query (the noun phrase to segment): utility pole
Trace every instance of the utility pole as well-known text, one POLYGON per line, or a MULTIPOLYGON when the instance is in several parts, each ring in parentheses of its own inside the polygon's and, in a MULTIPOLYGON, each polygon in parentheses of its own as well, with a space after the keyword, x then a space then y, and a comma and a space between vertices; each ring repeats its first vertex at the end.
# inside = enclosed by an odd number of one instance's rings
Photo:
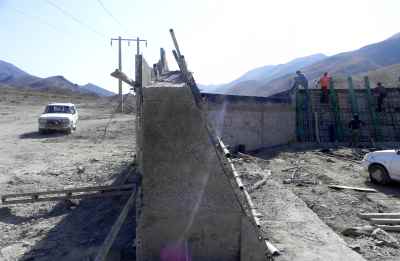
MULTIPOLYGON (((122 87, 122 80, 119 79, 118 82, 118 87, 120 99, 120 109, 122 113, 123 111, 124 105, 122 87)), ((121 36, 119 36, 118 39, 118 52, 119 66, 119 70, 122 71, 122 59, 121 36)))
MULTIPOLYGON (((118 68, 121 73, 122 71, 122 49, 121 45, 122 41, 127 41, 129 46, 131 41, 136 42, 137 46, 137 55, 141 54, 140 53, 140 42, 145 42, 147 48, 147 40, 140 39, 138 36, 136 39, 128 38, 121 38, 121 36, 117 37, 119 38, 111 38, 111 47, 113 41, 118 41, 118 64, 119 64, 118 68)), ((120 78, 118 81, 118 87, 120 99, 121 106, 120 107, 120 111, 123 112, 124 110, 124 104, 122 88, 122 81, 120 78)))

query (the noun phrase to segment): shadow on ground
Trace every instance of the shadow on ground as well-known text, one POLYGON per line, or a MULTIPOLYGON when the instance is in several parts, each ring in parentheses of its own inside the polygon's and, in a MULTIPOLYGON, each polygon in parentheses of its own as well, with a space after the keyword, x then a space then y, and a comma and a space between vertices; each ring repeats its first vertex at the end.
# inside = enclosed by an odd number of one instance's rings
POLYGON ((385 185, 381 185, 375 184, 368 180, 365 182, 366 186, 376 189, 379 192, 385 194, 390 197, 393 197, 400 198, 400 182, 394 181, 390 182, 390 183, 385 185))
POLYGON ((67 134, 63 132, 57 132, 53 131, 55 132, 48 132, 44 134, 40 134, 39 132, 30 132, 24 133, 20 135, 19 136, 20 139, 40 139, 53 138, 58 137, 67 136, 67 134))
POLYGON ((0 210, 0 222, 11 224, 18 225, 22 223, 40 219, 42 218, 44 219, 59 216, 67 213, 71 211, 69 210, 76 207, 73 205, 75 204, 70 201, 61 201, 61 202, 56 205, 56 206, 52 208, 52 210, 47 213, 45 213, 29 217, 24 217, 18 216, 12 213, 11 208, 12 207, 1 207, 0 210))
MULTIPOLYGON (((18 260, 31 261, 67 261, 71 260, 78 261, 84 261, 93 260, 103 242, 124 206, 128 196, 119 196, 121 197, 90 199, 82 199, 76 208, 67 210, 65 218, 46 234, 45 238, 39 241, 27 252, 23 256, 18 258, 18 260)), ((119 261, 128 260, 135 260, 135 250, 134 246, 135 232, 135 208, 132 208, 111 250, 110 254, 114 256, 108 260, 115 260, 119 261)), ((120 171, 115 178, 114 184, 129 175, 130 177, 134 176, 135 169, 132 164, 120 171)), ((51 216, 51 212, 62 213, 57 209, 62 202, 56 204, 56 207, 47 214, 51 216)))

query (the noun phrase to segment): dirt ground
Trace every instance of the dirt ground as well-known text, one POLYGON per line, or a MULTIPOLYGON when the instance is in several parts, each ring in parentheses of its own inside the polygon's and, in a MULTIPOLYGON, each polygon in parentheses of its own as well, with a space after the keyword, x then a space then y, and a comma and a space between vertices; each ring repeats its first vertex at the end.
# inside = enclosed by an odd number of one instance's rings
MULTIPOLYGON (((113 114, 117 103, 112 100, 86 97, 73 97, 58 95, 38 95, 2 92, 0 98, 0 194, 28 192, 84 186, 112 184, 118 177, 131 170, 135 151, 135 114, 113 114), (39 135, 37 131, 37 119, 49 101, 56 102, 72 102, 76 104, 79 112, 78 128, 73 134, 53 133, 46 135, 39 135)), ((118 200, 108 198, 81 200, 75 200, 72 205, 68 202, 49 202, 4 206, 0 206, 0 260, 82 260, 82 256, 90 256, 102 242, 110 229, 124 203, 126 196, 118 200)), ((126 247, 133 244, 134 231, 134 219, 125 224, 126 235, 121 235, 116 247, 125 248, 116 252, 120 255, 133 257, 132 248, 126 247)))
MULTIPOLYGON (((369 212, 400 212, 400 185, 395 183, 387 186, 379 186, 371 184, 367 174, 364 174, 358 161, 370 150, 366 149, 354 151, 347 148, 336 148, 324 153, 319 149, 304 149, 300 150, 288 149, 261 152, 254 155, 258 157, 237 159, 236 164, 240 170, 254 170, 255 168, 263 170, 272 170, 271 179, 294 192, 313 212, 345 241, 350 248, 359 253, 367 260, 400 260, 400 248, 386 245, 382 241, 371 236, 364 235, 358 236, 345 236, 342 232, 348 228, 369 225, 367 221, 359 218, 358 213, 369 212), (369 193, 350 190, 337 190, 329 188, 329 184, 375 188, 379 193, 369 193), (288 180, 295 180, 289 183, 288 180)), ((244 176, 248 183, 253 183, 262 178, 254 176, 250 177, 244 176)), ((390 235, 400 241, 400 233, 390 232, 390 235)), ((257 193, 252 194, 256 203, 260 204, 257 193)), ((269 211, 274 211, 273 207, 264 206, 269 211)), ((261 204, 268 204, 265 198, 261 204)), ((284 249, 278 242, 274 242, 284 249)), ((263 207, 258 205, 259 209, 263 207)))
MULTIPOLYGON (((135 148, 135 114, 112 114, 117 102, 111 100, 82 97, 68 97, 14 93, 5 93, 0 90, 0 194, 14 193, 95 185, 113 184, 118 177, 131 171, 135 148), (70 135, 55 133, 42 136, 37 133, 37 119, 46 104, 51 101, 66 102, 74 102, 78 107, 80 118, 77 131, 70 135)), ((392 184, 388 186, 377 186, 370 183, 366 175, 362 174, 359 162, 363 154, 370 150, 364 149, 356 152, 346 148, 331 149, 329 153, 316 149, 300 149, 296 150, 292 148, 259 152, 252 157, 235 159, 235 164, 248 184, 253 184, 261 179, 262 175, 247 175, 246 172, 272 170, 271 180, 289 189, 311 209, 326 224, 344 240, 350 248, 359 253, 367 260, 400 260, 400 249, 383 244, 381 240, 368 236, 346 236, 342 234, 343 230, 356 226, 368 225, 367 221, 360 219, 357 214, 361 212, 400 212, 400 195, 399 184, 392 184), (350 186, 371 187, 377 189, 379 193, 368 193, 349 190, 336 190, 329 188, 327 184, 338 184, 350 186)), ((18 205, 0 206, 0 261, 27 260, 88 260, 95 255, 125 202, 126 196, 118 200, 107 198, 99 199, 75 200, 71 203, 65 202, 48 202, 18 205)), ((133 245, 135 230, 134 213, 122 229, 114 248, 115 260, 134 260, 135 253, 133 245)), ((257 195, 257 189, 251 193, 256 204, 263 204, 268 211, 274 211, 263 195, 257 195)), ((267 235, 281 250, 287 247, 278 243, 274 235, 267 235)), ((389 233, 400 241, 400 233, 389 233)))

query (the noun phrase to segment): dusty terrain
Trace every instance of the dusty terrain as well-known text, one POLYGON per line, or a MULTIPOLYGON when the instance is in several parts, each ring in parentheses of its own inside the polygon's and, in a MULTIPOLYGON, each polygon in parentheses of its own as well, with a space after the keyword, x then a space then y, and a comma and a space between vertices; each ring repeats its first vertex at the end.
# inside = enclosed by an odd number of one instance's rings
MULTIPOLYGON (((135 146, 135 114, 113 114, 117 103, 111 100, 80 96, 72 97, 59 95, 20 93, 0 90, 0 194, 69 188, 83 186, 112 184, 119 176, 131 170, 135 146), (78 105, 80 119, 77 130, 73 134, 55 133, 42 136, 37 133, 37 119, 47 102, 72 102, 78 105)), ((124 203, 125 197, 118 200, 103 197, 103 199, 79 200, 72 202, 49 202, 18 205, 0 206, 0 260, 81 260, 81 256, 90 256, 103 241, 124 203)), ((127 248, 134 238, 134 219, 125 224, 126 235, 121 235, 116 245, 126 247, 117 254, 133 257, 132 248, 127 248)))
MULTIPOLYGON (((257 157, 238 158, 235 164, 239 170, 254 173, 244 177, 249 184, 261 180, 266 170, 272 170, 272 174, 264 188, 260 188, 250 193, 259 210, 262 223, 271 222, 264 235, 284 251, 288 248, 293 248, 281 244, 279 235, 272 233, 277 222, 275 213, 291 205, 298 205, 298 203, 285 202, 279 199, 279 193, 283 193, 288 189, 300 199, 325 223, 344 240, 349 247, 360 254, 367 260, 400 260, 400 250, 396 247, 386 245, 382 241, 368 235, 354 236, 346 236, 342 233, 346 228, 368 225, 367 221, 360 219, 357 214, 364 212, 400 212, 399 184, 392 184, 388 186, 377 186, 370 183, 367 175, 363 173, 357 159, 370 150, 364 149, 356 152, 346 148, 331 149, 330 154, 322 153, 320 149, 307 149, 297 150, 289 149, 277 151, 268 151, 256 154, 257 157), (350 190, 336 190, 326 187, 330 184, 376 188, 379 193, 369 193, 350 190), (286 182, 293 177, 297 182, 286 182)), ((297 225, 287 227, 291 234, 302 240, 314 240, 306 234, 296 235, 299 230, 297 225)), ((389 234, 400 240, 400 233, 390 232, 389 234)), ((302 222, 308 223, 308 220, 299 220, 298 225, 302 226, 302 222)), ((297 216, 295 212, 288 215, 297 216)), ((277 260, 286 260, 278 257, 277 260)), ((315 244, 320 244, 316 240, 315 244)))
MULTIPOLYGON (((0 194, 96 185, 113 184, 118 177, 131 171, 135 147, 135 114, 113 114, 117 101, 84 97, 63 97, 59 95, 35 95, 5 92, 0 90, 0 194), (51 101, 64 101, 77 103, 80 115, 80 120, 77 131, 70 135, 57 133, 41 136, 37 134, 37 118, 42 111, 45 104, 51 101)), ((279 220, 275 220, 280 208, 287 206, 292 202, 281 202, 278 193, 292 193, 328 226, 351 248, 362 255, 367 260, 399 260, 400 249, 386 244, 372 236, 345 236, 342 232, 349 227, 368 225, 367 221, 361 219, 356 215, 361 212, 400 212, 399 185, 379 186, 372 185, 362 173, 358 162, 368 148, 356 152, 345 148, 331 149, 329 154, 318 149, 286 149, 261 152, 250 157, 239 157, 233 161, 248 185, 264 179, 268 169, 273 171, 265 185, 252 191, 251 195, 258 209, 262 223, 267 225, 263 235, 284 252, 290 248, 280 242, 281 234, 273 232, 279 220), (349 190, 335 190, 327 187, 328 184, 337 184, 376 188, 379 193, 368 193, 349 190), (295 182, 285 182, 294 176, 295 182)), ((0 260, 90 260, 100 246, 115 220, 126 199, 122 196, 119 200, 107 198, 99 199, 76 200, 72 202, 50 202, 19 205, 0 206, 0 260)), ((134 252, 133 241, 135 232, 134 213, 123 227, 114 248, 115 260, 134 260, 134 252)), ((301 240, 314 240, 311 236, 304 234, 296 234, 296 226, 284 228, 301 240)), ((400 240, 400 233, 389 233, 394 237, 400 240)), ((301 220, 298 224, 305 224, 309 220, 301 220)), ((290 215, 297 216, 296 209, 290 215)), ((279 256, 276 260, 288 260, 279 256)))

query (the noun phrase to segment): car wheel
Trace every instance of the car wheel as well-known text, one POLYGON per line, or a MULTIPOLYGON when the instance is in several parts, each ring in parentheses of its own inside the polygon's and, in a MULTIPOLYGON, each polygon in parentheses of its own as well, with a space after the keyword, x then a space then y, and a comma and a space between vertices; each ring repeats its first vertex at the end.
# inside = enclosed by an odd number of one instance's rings
POLYGON ((381 185, 387 184, 391 181, 390 177, 384 167, 380 165, 374 165, 369 168, 369 173, 371 181, 376 184, 383 184, 381 185))
POLYGON ((66 132, 68 135, 72 133, 72 128, 68 128, 66 132))
POLYGON ((40 135, 46 134, 46 130, 43 129, 39 129, 38 131, 40 135))

